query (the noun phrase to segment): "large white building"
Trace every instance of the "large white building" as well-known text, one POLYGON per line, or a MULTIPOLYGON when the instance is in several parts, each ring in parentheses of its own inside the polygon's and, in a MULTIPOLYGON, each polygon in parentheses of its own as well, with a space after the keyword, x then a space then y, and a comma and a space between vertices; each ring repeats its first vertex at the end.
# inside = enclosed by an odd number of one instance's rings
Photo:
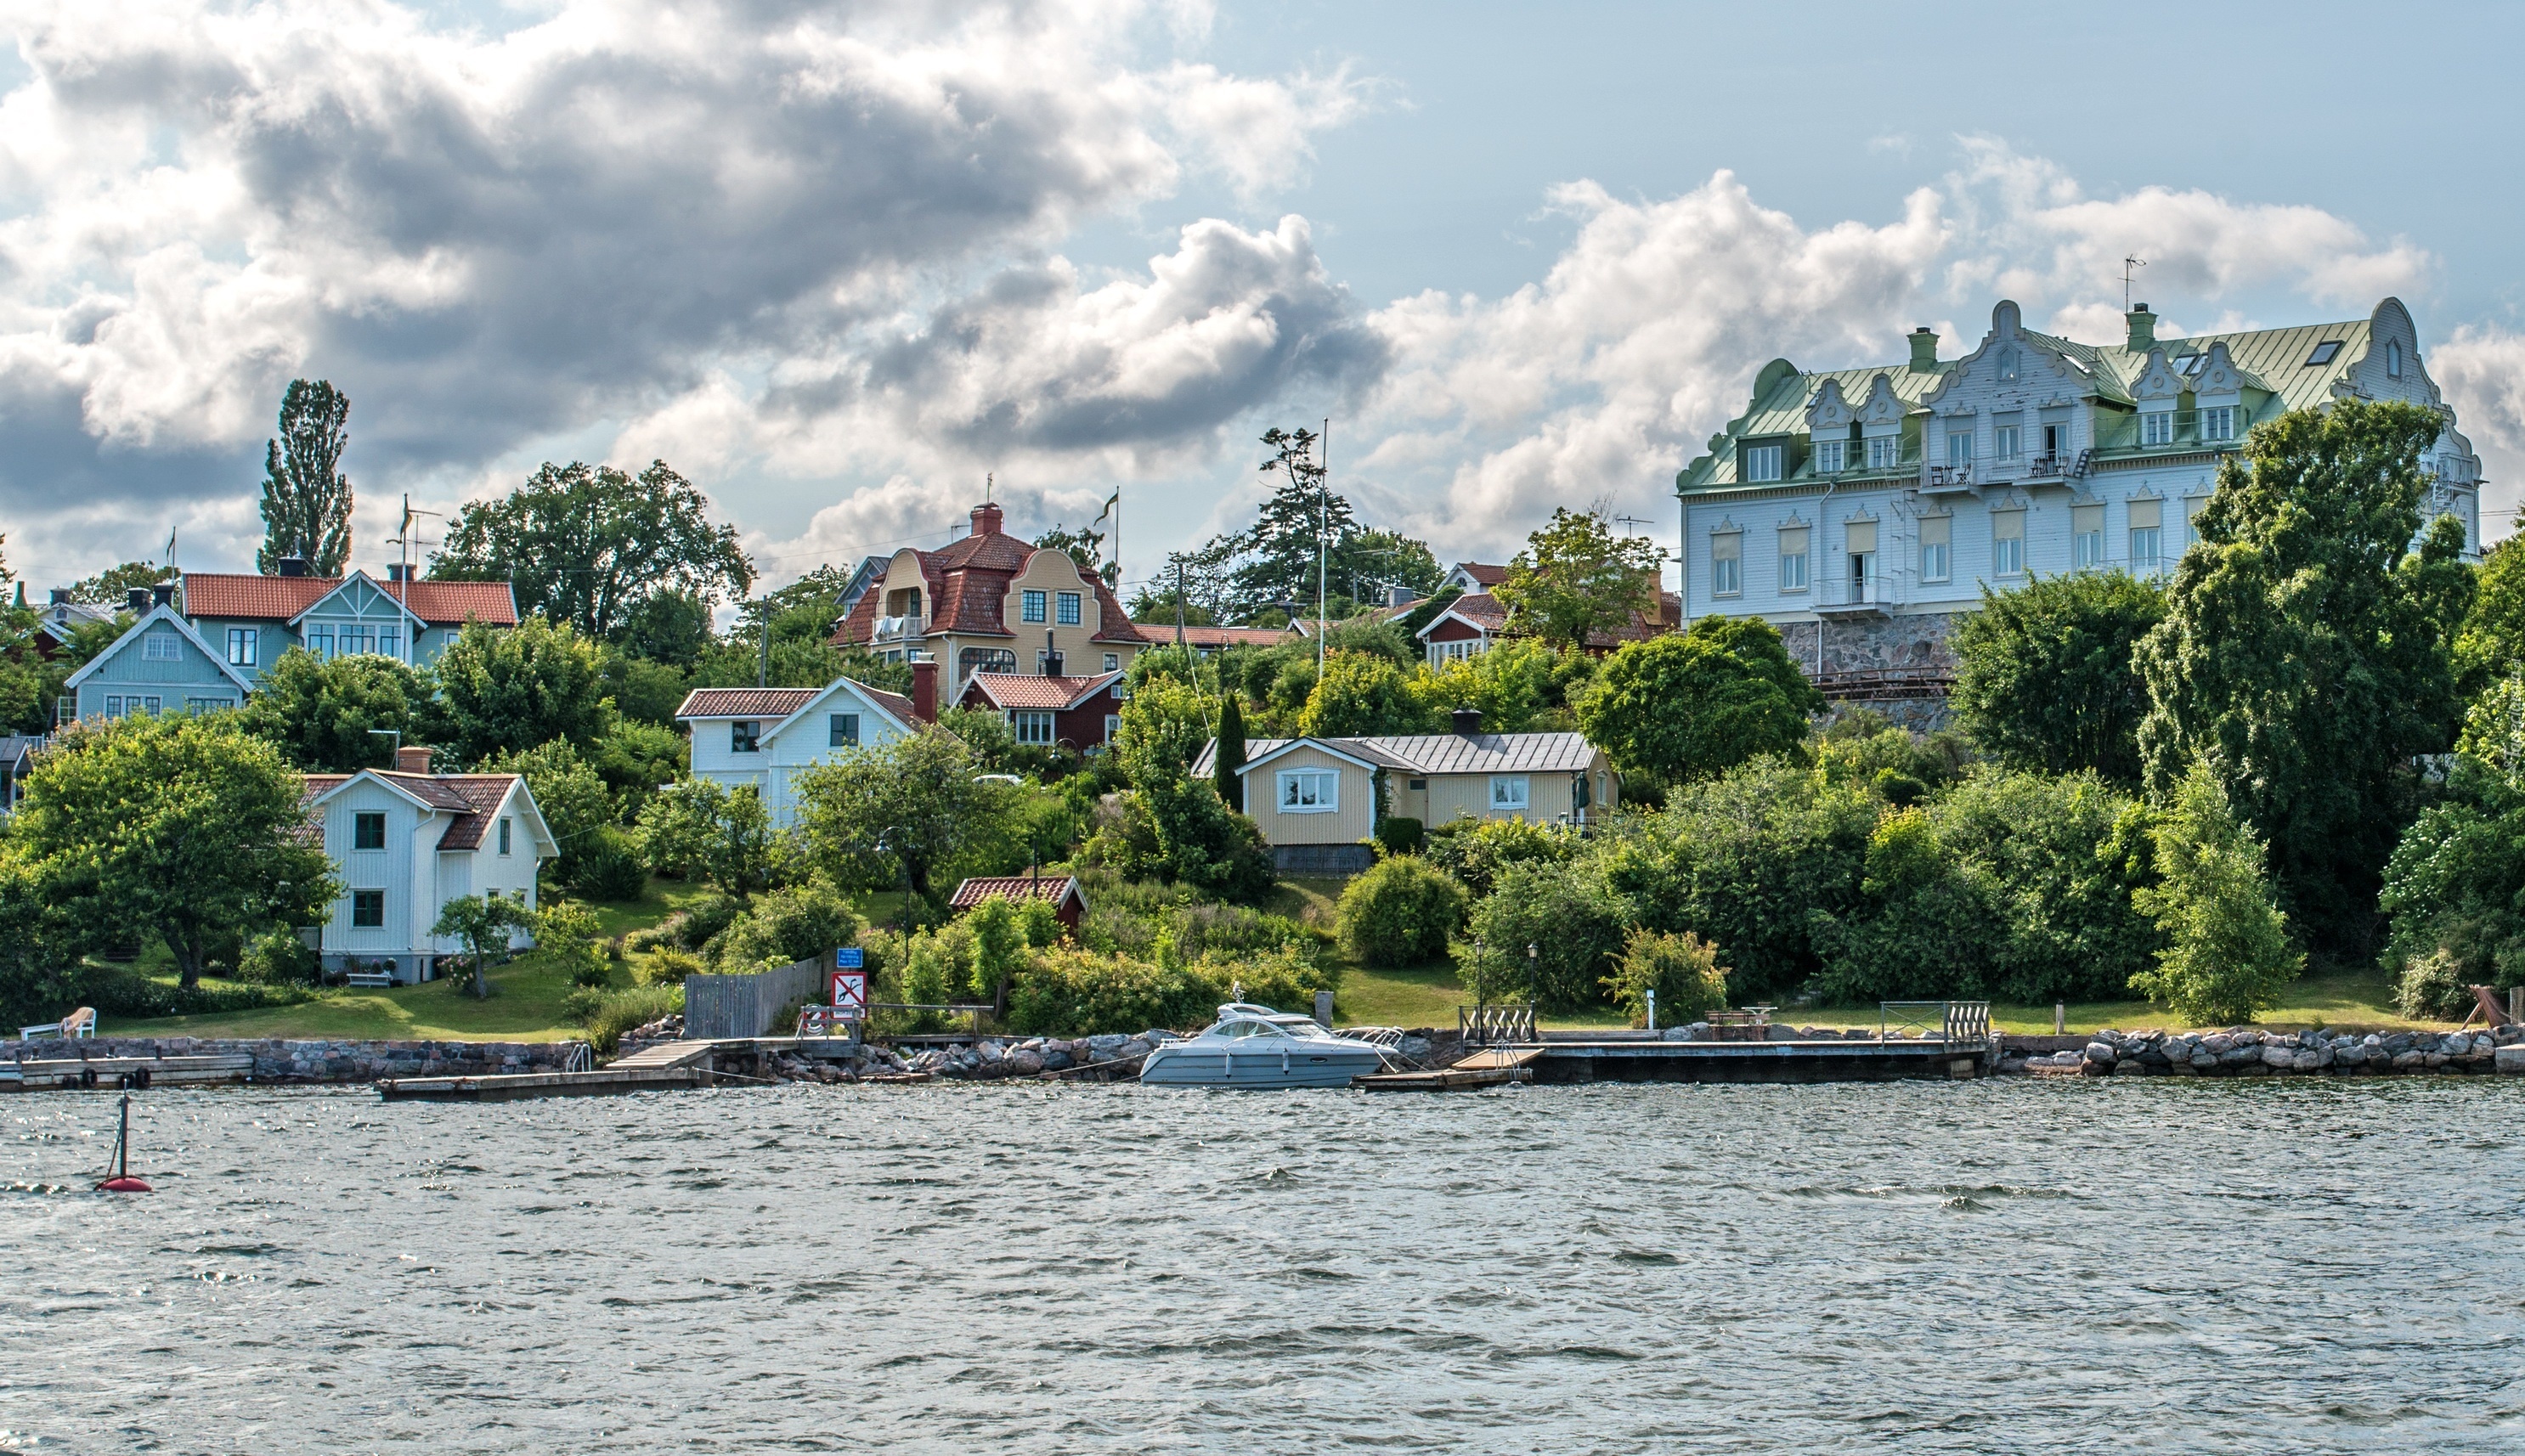
POLYGON ((1913 679, 1932 689, 1953 665, 1944 644, 1955 614, 1974 606, 1984 583, 2004 591, 2037 575, 2102 568, 2162 575, 2194 539, 2192 520, 2210 495, 2221 459, 2240 450, 2248 428, 2285 412, 2345 399, 2400 399, 2439 409, 2447 425, 2425 461, 2433 476, 2424 515, 2453 514, 2477 554, 2479 461, 2425 369, 2410 315, 2390 297, 2363 320, 2160 340, 2146 304, 2128 314, 2126 338, 2115 346, 2086 345, 2025 329, 2014 302, 1998 303, 1987 336, 1962 359, 1940 361, 1935 333, 1916 330, 1906 364, 1811 372, 1777 359, 1757 374, 1751 406, 1676 477, 1682 509, 1684 616, 1759 614, 1779 627, 1792 652, 1828 690, 1913 679))

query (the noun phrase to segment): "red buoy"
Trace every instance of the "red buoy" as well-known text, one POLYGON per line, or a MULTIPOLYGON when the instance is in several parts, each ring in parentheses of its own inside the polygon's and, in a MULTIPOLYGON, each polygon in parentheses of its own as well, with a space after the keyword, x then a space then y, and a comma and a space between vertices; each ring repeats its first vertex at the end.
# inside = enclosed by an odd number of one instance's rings
POLYGON ((126 1175, 108 1179, 96 1185, 97 1190, 115 1192, 153 1192, 152 1187, 140 1179, 126 1175))
POLYGON ((114 1192, 153 1192, 148 1183, 129 1175, 127 1165, 128 1143, 128 1111, 130 1099, 126 1093, 121 1100, 119 1129, 113 1155, 109 1163, 111 1175, 95 1185, 96 1190, 114 1192))

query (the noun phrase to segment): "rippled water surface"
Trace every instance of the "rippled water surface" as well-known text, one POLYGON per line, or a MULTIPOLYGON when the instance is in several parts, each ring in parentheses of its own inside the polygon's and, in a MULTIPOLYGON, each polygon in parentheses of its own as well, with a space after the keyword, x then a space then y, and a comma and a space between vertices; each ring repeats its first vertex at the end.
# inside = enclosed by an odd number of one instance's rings
POLYGON ((2329 1083, 2041 1082, 1808 1087, 1606 1086, 1446 1095, 1248 1094, 1088 1087, 788 1088, 492 1105, 382 1105, 367 1091, 138 1093, 134 1164, 161 1191, 118 1198, 84 1192, 111 1130, 112 1096, 35 1094, 0 1101, 11 1128, 0 1226, 0 1448, 93 1451, 1303 1451, 1350 1447, 1461 1451, 2525 1450, 2525 1079, 2329 1083))

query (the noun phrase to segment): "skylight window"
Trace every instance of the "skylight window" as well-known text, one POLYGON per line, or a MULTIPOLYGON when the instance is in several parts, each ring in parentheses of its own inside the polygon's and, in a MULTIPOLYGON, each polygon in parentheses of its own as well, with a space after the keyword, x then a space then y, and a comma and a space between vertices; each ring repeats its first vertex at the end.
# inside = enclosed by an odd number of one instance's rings
POLYGON ((2324 341, 2316 345, 2305 362, 2305 366, 2315 366, 2327 364, 2333 362, 2343 347, 2342 341, 2324 341))
POLYGON ((2184 356, 2175 361, 2175 368, 2186 377, 2195 376, 2205 361, 2205 355, 2196 354, 2184 356))

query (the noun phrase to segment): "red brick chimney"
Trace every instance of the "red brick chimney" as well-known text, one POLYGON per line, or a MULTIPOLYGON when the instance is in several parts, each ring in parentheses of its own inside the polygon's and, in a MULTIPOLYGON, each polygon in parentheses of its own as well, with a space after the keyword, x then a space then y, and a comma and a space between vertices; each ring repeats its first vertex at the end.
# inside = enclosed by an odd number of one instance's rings
MULTIPOLYGON (((934 723, 938 717, 937 681, 938 662, 933 658, 915 660, 911 665, 913 674, 912 699, 914 718, 918 722, 934 723)), ((980 512, 976 513, 977 524, 980 512)))
POLYGON ((985 504, 973 509, 971 512, 971 533, 976 536, 1003 534, 1003 510, 997 504, 985 504))
POLYGON ((395 771, 425 776, 431 772, 431 750, 425 746, 397 746, 395 771))

